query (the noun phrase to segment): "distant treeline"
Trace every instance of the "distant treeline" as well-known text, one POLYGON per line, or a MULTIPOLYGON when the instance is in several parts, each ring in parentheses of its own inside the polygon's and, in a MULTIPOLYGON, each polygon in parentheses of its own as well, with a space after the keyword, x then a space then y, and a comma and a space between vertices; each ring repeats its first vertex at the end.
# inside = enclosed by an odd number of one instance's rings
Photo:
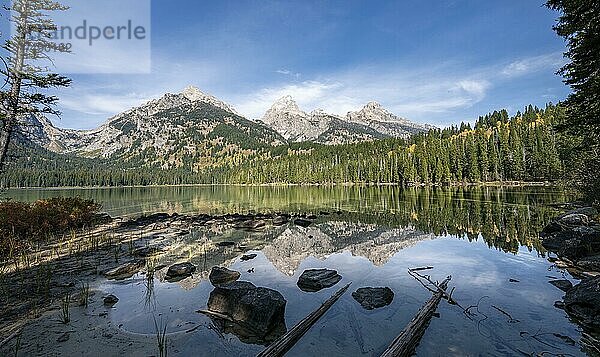
POLYGON ((509 118, 506 110, 496 111, 478 119, 474 126, 463 124, 416 135, 408 140, 396 139, 332 146, 305 143, 259 148, 243 162, 225 157, 210 166, 198 169, 197 163, 188 163, 176 169, 165 170, 150 166, 132 167, 126 163, 108 159, 88 159, 56 154, 40 149, 20 149, 19 157, 2 179, 4 185, 15 187, 155 185, 208 183, 251 184, 279 183, 286 184, 345 183, 391 183, 404 185, 421 184, 447 184, 464 182, 517 181, 555 181, 562 177, 564 162, 570 139, 559 137, 553 128, 564 121, 564 111, 562 107, 549 104, 543 109, 531 106, 509 118))

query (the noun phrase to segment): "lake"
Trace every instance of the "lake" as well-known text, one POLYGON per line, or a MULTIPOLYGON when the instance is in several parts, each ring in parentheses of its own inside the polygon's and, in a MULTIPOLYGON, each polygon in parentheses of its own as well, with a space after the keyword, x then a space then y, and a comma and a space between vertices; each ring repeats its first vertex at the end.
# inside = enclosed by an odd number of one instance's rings
POLYGON ((110 312, 110 321, 132 334, 154 334, 156 318, 165 323, 169 334, 184 334, 175 350, 181 355, 255 355, 264 348, 265 343, 195 311, 206 308, 213 287, 206 277, 212 266, 219 265, 241 272, 241 280, 278 291, 286 299, 285 326, 288 330, 345 284, 351 282, 350 289, 289 352, 287 356, 315 356, 324 353, 337 356, 379 356, 432 294, 407 273, 409 268, 431 266, 425 273, 438 282, 451 275, 450 287, 454 288, 453 299, 473 313, 467 316, 459 306, 442 301, 417 350, 419 356, 445 355, 582 355, 582 332, 554 302, 561 299, 563 292, 547 282, 554 278, 574 279, 551 264, 537 234, 558 212, 552 205, 574 199, 573 195, 556 188, 536 187, 399 188, 394 186, 273 187, 217 186, 84 189, 10 190, 5 194, 16 199, 29 201, 46 197, 77 195, 102 202, 105 211, 114 216, 137 216, 158 212, 194 214, 259 213, 278 212, 316 214, 315 222, 306 228, 291 223, 249 231, 221 225, 198 226, 172 243, 176 249, 160 258, 160 265, 190 260, 198 269, 193 276, 178 282, 168 282, 158 273, 150 283, 141 273, 123 281, 99 280, 96 288, 119 296, 120 300, 110 312), (334 268, 343 278, 336 285, 316 292, 304 292, 297 287, 298 277, 308 268, 334 268), (389 287, 395 294, 390 305, 367 311, 350 294, 360 287, 389 287), (243 261, 242 254, 257 254, 254 259, 243 261), (216 242, 235 242, 234 246, 220 247, 216 242))

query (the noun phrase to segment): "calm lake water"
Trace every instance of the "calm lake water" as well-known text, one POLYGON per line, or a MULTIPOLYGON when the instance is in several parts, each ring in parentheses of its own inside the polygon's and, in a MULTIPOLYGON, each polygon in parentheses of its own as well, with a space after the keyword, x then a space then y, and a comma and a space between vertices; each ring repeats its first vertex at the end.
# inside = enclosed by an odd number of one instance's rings
POLYGON ((583 355, 580 329, 569 320, 565 312, 552 306, 564 293, 547 282, 553 278, 572 278, 551 265, 536 233, 558 212, 549 205, 572 200, 572 195, 554 188, 467 188, 405 189, 394 187, 258 187, 208 186, 66 190, 10 190, 7 194, 15 199, 32 200, 45 197, 77 195, 99 201, 110 215, 136 215, 155 212, 202 213, 290 212, 315 213, 319 217, 311 227, 304 228, 291 224, 250 232, 227 227, 200 227, 177 240, 175 251, 161 258, 161 264, 190 260, 199 268, 194 276, 176 283, 165 282, 158 273, 150 285, 142 274, 120 282, 101 280, 98 287, 119 297, 120 301, 109 314, 114 323, 133 333, 154 334, 154 318, 167 324, 169 333, 188 336, 175 352, 185 355, 230 356, 256 355, 264 346, 217 324, 195 310, 205 309, 212 287, 206 278, 210 268, 217 264, 241 272, 243 280, 279 291, 286 300, 285 321, 288 329, 348 282, 352 282, 351 288, 289 352, 288 356, 315 356, 324 353, 334 356, 375 356, 381 353, 409 321, 431 294, 406 272, 411 267, 433 266, 428 272, 436 281, 452 275, 453 296, 463 307, 476 306, 469 319, 460 308, 442 301, 438 309, 440 316, 433 319, 417 350, 419 356, 538 355, 583 355), (295 285, 304 269, 322 267, 338 270, 343 279, 334 286, 315 293, 303 292, 295 285), (360 287, 384 287, 390 287, 396 295, 390 305, 374 310, 364 310, 350 294, 360 287), (207 244, 221 241, 237 242, 234 247, 218 247, 206 250, 207 244), (242 262, 241 255, 256 252, 257 258, 242 262))

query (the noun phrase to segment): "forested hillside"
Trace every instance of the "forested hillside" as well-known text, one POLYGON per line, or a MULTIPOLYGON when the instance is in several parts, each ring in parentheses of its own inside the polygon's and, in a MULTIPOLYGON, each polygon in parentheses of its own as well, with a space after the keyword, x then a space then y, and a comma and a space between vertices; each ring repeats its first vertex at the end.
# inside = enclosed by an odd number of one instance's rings
POLYGON ((38 148, 21 148, 17 160, 2 178, 4 186, 96 186, 211 183, 252 184, 280 183, 301 184, 328 183, 393 183, 405 185, 420 184, 447 184, 464 182, 517 181, 553 181, 561 178, 566 140, 558 138, 553 128, 564 116, 564 109, 550 104, 543 109, 530 106, 512 117, 503 109, 479 118, 474 126, 463 124, 444 129, 434 129, 406 140, 400 139, 388 139, 362 143, 328 146, 310 143, 299 143, 263 148, 252 153, 221 155, 208 166, 199 165, 193 160, 184 160, 185 165, 175 169, 166 170, 158 166, 137 161, 137 166, 110 159, 89 159, 57 154, 38 148))
POLYGON ((417 134, 407 141, 400 139, 391 139, 348 145, 312 148, 308 153, 291 148, 284 153, 265 158, 257 158, 238 167, 223 167, 208 173, 211 182, 242 183, 334 183, 351 182, 417 184, 443 184, 455 182, 524 181, 551 181, 561 178, 562 165, 553 125, 564 116, 563 109, 549 104, 544 110, 530 106, 510 119, 505 109, 479 118, 474 127, 466 124, 441 130, 431 130, 426 134, 417 134))

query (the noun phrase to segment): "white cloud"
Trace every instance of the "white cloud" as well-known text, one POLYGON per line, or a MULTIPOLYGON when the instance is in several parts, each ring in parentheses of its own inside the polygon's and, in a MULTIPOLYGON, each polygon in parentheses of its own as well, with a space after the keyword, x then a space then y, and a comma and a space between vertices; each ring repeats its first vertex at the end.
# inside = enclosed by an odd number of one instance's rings
POLYGON ((290 70, 286 69, 279 69, 275 71, 276 73, 292 77, 298 79, 301 77, 301 74, 297 72, 294 72, 290 70))
POLYGON ((561 52, 554 52, 552 53, 525 58, 514 61, 504 67, 501 72, 504 76, 511 77, 515 77, 524 75, 546 69, 552 69, 556 70, 564 64, 565 60, 561 52))
POLYGON ((235 99, 234 103, 239 112, 250 118, 260 118, 275 100, 285 95, 291 95, 303 110, 308 111, 319 108, 334 114, 344 115, 349 111, 357 110, 369 101, 377 101, 398 115, 409 117, 426 113, 439 113, 458 108, 469 107, 485 98, 487 92, 491 85, 488 80, 474 77, 455 75, 436 69, 419 72, 411 72, 401 69, 383 71, 379 72, 371 68, 355 68, 350 70, 315 80, 264 87, 235 99))
POLYGON ((60 102, 63 107, 70 110, 76 111, 90 115, 105 115, 108 117, 139 105, 151 99, 153 97, 135 93, 131 93, 124 95, 112 95, 108 94, 88 95, 73 97, 62 97, 60 102))

